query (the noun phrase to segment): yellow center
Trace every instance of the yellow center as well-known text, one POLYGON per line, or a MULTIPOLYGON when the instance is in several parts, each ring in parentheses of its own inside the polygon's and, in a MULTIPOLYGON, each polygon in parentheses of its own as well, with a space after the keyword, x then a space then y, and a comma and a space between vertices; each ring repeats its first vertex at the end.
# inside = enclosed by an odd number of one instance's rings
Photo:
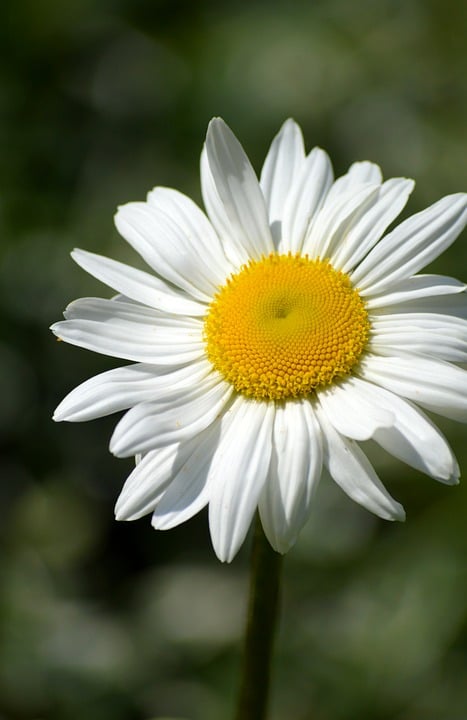
POLYGON ((216 295, 205 318, 204 335, 208 358, 213 365, 237 391, 254 398, 279 400, 308 395, 316 388, 330 384, 335 379, 348 375, 357 362, 367 342, 369 333, 369 320, 363 301, 352 285, 347 275, 334 269, 328 261, 290 254, 286 255, 271 255, 258 261, 252 261, 229 279, 216 295))

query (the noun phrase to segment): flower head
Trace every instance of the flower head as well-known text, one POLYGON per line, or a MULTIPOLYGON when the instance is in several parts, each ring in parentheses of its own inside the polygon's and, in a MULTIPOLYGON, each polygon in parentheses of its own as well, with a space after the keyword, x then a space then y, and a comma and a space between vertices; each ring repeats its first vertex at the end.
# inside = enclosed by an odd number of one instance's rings
POLYGON ((174 190, 157 186, 144 202, 124 204, 116 214, 117 229, 153 270, 148 273, 79 249, 71 254, 80 266, 120 294, 110 299, 83 298, 72 303, 52 330, 61 340, 134 363, 94 377, 73 390, 56 409, 55 420, 83 421, 127 409, 115 429, 109 448, 116 456, 139 458, 118 499, 116 513, 119 519, 134 519, 151 512, 154 528, 166 529, 180 524, 208 505, 211 536, 218 558, 230 561, 241 546, 257 507, 269 541, 278 552, 288 551, 307 519, 323 467, 351 498, 384 519, 403 520, 405 511, 388 493, 356 441, 371 439, 404 462, 444 483, 457 483, 459 468, 447 441, 419 407, 459 420, 467 421, 467 373, 455 364, 467 361, 467 321, 463 302, 465 285, 449 277, 415 274, 449 246, 467 223, 467 195, 449 195, 383 235, 404 206, 413 187, 412 180, 397 178, 383 182, 379 168, 370 162, 354 163, 346 174, 335 180, 327 153, 317 147, 306 156, 299 127, 289 119, 273 141, 258 180, 241 145, 221 119, 211 121, 201 159, 201 182, 206 214, 186 196, 174 190))

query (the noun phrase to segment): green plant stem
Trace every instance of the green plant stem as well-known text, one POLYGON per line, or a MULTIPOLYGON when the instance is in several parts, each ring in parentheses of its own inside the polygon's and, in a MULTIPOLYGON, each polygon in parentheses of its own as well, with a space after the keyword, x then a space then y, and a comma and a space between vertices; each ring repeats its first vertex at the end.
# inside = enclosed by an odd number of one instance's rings
POLYGON ((266 538, 258 515, 256 519, 251 561, 250 592, 247 622, 240 689, 236 716, 236 720, 265 720, 266 716, 270 678, 271 660, 274 637, 278 614, 282 556, 274 551, 266 538))

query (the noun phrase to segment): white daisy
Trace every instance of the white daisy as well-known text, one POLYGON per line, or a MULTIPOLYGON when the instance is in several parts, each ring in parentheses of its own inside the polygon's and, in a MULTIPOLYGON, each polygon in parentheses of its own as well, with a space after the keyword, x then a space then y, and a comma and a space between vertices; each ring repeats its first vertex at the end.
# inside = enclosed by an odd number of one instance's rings
POLYGON ((318 147, 306 156, 299 127, 289 119, 274 140, 265 161, 259 182, 241 145, 221 119, 212 120, 201 159, 201 182, 206 214, 187 197, 173 189, 156 187, 143 202, 130 203, 117 210, 116 228, 157 275, 78 249, 71 255, 80 266, 120 294, 111 299, 85 298, 73 302, 52 330, 62 340, 101 353, 135 362, 92 378, 71 392, 56 409, 55 420, 84 421, 126 409, 113 434, 109 448, 116 456, 141 458, 126 482, 116 505, 116 518, 130 520, 151 512, 155 529, 174 528, 209 504, 209 525, 215 551, 221 560, 230 561, 241 546, 257 507, 270 544, 281 553, 288 551, 306 520, 323 468, 352 499, 385 520, 403 520, 405 511, 388 493, 356 441, 371 439, 405 463, 447 484, 459 481, 458 463, 444 437, 418 406, 451 418, 467 421, 467 373, 454 363, 467 362, 467 323, 463 301, 465 285, 449 277, 416 274, 453 242, 467 222, 467 195, 450 195, 405 221, 383 237, 385 230, 402 210, 413 187, 412 180, 397 178, 383 182, 379 168, 370 162, 357 162, 335 182, 329 157, 318 147))

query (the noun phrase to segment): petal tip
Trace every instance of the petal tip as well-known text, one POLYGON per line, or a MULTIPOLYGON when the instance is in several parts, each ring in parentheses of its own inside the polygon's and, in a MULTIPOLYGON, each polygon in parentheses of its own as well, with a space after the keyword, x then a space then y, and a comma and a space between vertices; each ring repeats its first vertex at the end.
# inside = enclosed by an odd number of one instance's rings
POLYGON ((121 507, 118 502, 117 503, 114 510, 115 520, 120 522, 121 521, 127 521, 130 519, 126 513, 125 512, 124 507, 121 507))
POLYGON ((281 129, 282 130, 297 130, 301 132, 300 126, 298 124, 292 117, 288 117, 283 123, 281 129))
POLYGON ((451 474, 451 476, 444 482, 447 484, 453 486, 459 485, 460 483, 460 471, 458 467, 457 470, 451 474))
MULTIPOLYGON (((56 337, 57 341, 63 341, 63 339, 60 335, 60 331, 62 327, 63 323, 63 321, 58 321, 50 326, 49 329, 55 337, 56 337)), ((65 315, 66 310, 63 314, 65 315)))
POLYGON ((214 548, 215 553, 219 561, 226 564, 230 564, 234 558, 236 553, 232 553, 222 552, 214 548))
POLYGON ((208 137, 212 132, 219 130, 225 130, 226 128, 230 129, 222 118, 218 116, 214 116, 210 121, 208 125, 206 136, 208 137))
POLYGON ((109 445, 109 451, 116 457, 122 458, 127 456, 125 451, 126 451, 125 445, 121 438, 115 435, 115 431, 111 438, 109 445))
POLYGON ((131 503, 128 503, 128 495, 124 488, 121 493, 117 499, 114 509, 114 515, 116 521, 130 521, 137 518, 137 514, 135 517, 134 509, 132 513, 131 503))
POLYGON ((391 518, 390 519, 394 521, 403 522, 405 522, 406 518, 406 512, 403 506, 398 503, 396 503, 396 507, 394 508, 394 512, 391 518))

